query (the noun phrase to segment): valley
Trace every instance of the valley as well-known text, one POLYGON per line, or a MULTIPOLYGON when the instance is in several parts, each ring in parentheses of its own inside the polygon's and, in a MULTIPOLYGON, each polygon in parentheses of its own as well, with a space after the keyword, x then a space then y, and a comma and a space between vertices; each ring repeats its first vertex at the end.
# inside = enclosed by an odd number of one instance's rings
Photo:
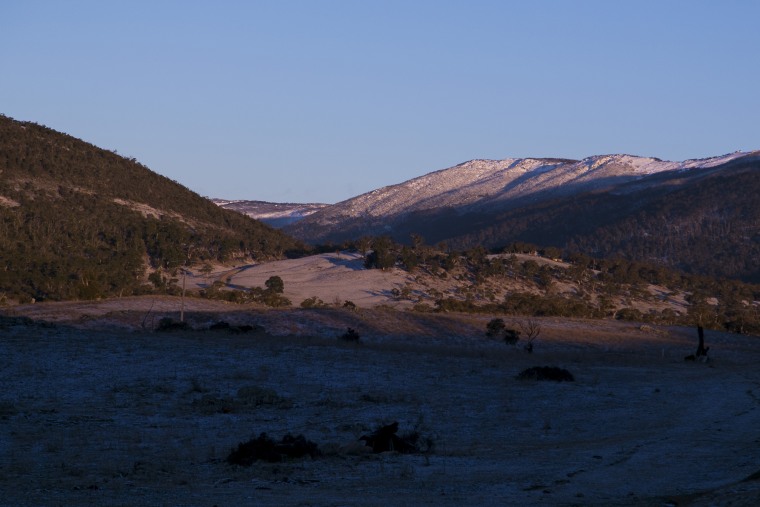
POLYGON ((757 151, 678 163, 616 154, 575 161, 552 159, 475 160, 330 206, 209 200, 131 160, 39 125, 0 116, 0 356, 0 488, 8 505, 88 504, 105 505, 361 504, 368 505, 756 505, 760 499, 759 400, 760 289, 756 286, 758 260, 757 151), (321 449, 312 456, 238 466, 227 459, 232 448, 264 433, 277 440, 300 435, 321 449), (365 444, 394 423, 416 443, 386 451, 365 444), (560 369, 569 381, 518 378, 529 372, 560 369), (705 331, 709 356, 697 349, 697 325, 705 331), (239 212, 268 219, 272 227, 239 212))

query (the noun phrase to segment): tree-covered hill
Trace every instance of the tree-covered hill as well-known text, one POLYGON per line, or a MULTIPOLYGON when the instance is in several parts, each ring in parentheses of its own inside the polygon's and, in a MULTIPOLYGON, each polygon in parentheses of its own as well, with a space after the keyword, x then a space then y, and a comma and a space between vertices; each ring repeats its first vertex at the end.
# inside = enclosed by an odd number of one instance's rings
MULTIPOLYGON (((760 283, 760 152, 713 167, 661 172, 609 188, 547 198, 525 199, 507 209, 442 207, 413 212, 392 223, 387 232, 395 241, 408 243, 413 235, 422 236, 430 244, 444 242, 451 248, 462 250, 478 247, 495 248, 515 242, 523 242, 554 247, 599 258, 620 258, 653 264, 698 275, 733 278, 753 283, 760 283)), ((361 237, 360 223, 352 233, 361 237)), ((341 237, 335 236, 331 240, 338 241, 341 237)))
MULTIPOLYGON (((699 275, 735 278, 754 283, 760 282, 760 159, 741 160, 713 170, 702 170, 685 175, 677 173, 657 175, 658 183, 640 191, 634 183, 615 192, 589 193, 565 199, 551 201, 494 214, 478 216, 461 216, 447 223, 467 223, 471 229, 447 236, 451 245, 461 248, 477 245, 494 246, 520 241, 558 247, 597 257, 617 257, 657 264, 699 275)), ((427 223, 433 226, 438 220, 432 220, 427 223)))
POLYGON ((282 233, 248 217, 222 208, 168 178, 159 175, 137 162, 35 123, 22 122, 0 115, 0 297, 15 299, 52 299, 85 298, 134 293, 144 284, 148 270, 159 269, 169 271, 188 262, 227 261, 236 258, 275 258, 302 245, 282 233))

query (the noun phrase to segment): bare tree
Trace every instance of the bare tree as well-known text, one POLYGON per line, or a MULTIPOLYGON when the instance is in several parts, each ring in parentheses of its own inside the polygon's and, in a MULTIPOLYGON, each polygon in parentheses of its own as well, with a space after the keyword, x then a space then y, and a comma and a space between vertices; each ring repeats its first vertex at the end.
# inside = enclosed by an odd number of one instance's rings
POLYGON ((522 332, 525 336, 527 342, 525 346, 525 350, 531 354, 533 350, 533 341, 537 338, 541 331, 541 327, 539 323, 534 319, 526 319, 521 322, 520 325, 522 332))

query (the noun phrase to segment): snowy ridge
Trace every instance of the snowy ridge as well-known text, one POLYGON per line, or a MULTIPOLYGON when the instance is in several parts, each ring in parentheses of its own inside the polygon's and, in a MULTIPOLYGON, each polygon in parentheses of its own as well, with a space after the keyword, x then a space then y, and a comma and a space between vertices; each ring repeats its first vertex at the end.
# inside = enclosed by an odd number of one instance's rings
POLYGON ((622 154, 592 156, 579 161, 556 159, 535 159, 473 160, 445 169, 440 170, 394 185, 381 188, 325 208, 302 220, 297 226, 335 227, 347 220, 360 220, 371 223, 426 210, 445 208, 472 209, 513 205, 523 200, 533 200, 568 195, 584 191, 602 190, 666 171, 682 171, 715 167, 747 156, 758 156, 759 152, 737 152, 716 157, 676 162, 622 154))
POLYGON ((327 204, 315 203, 302 204, 292 203, 273 203, 261 201, 237 200, 211 199, 214 203, 221 207, 239 212, 266 223, 275 227, 281 227, 298 221, 328 206, 327 204))

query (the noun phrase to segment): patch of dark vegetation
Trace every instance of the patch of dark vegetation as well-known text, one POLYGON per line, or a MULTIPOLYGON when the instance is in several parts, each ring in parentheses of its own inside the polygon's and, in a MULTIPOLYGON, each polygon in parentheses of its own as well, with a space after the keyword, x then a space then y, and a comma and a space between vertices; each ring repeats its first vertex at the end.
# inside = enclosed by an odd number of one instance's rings
POLYGON ((360 341, 360 335, 354 328, 348 327, 346 332, 339 337, 342 341, 352 342, 356 343, 360 341))
POLYGON ((416 430, 414 430, 401 436, 401 439, 414 447, 416 453, 431 453, 434 449, 434 440, 428 436, 424 436, 416 430))
POLYGON ((487 323, 486 330, 486 336, 491 337, 497 337, 502 333, 506 326, 504 320, 500 318, 495 318, 487 323))
POLYGON ((272 463, 301 458, 308 456, 312 458, 319 456, 320 452, 316 443, 308 440, 302 435, 294 436, 287 434, 279 441, 275 441, 265 433, 261 433, 257 438, 239 444, 236 449, 232 450, 226 459, 229 464, 244 466, 250 466, 256 461, 264 461, 272 463))
POLYGON ((509 345, 515 345, 519 340, 520 332, 513 329, 505 329, 503 333, 503 338, 505 343, 509 345))
POLYGON ((301 302, 300 306, 303 308, 324 308, 328 306, 322 299, 315 296, 308 298, 301 302))
POLYGON ((544 366, 542 367, 531 367, 521 372, 517 377, 518 380, 527 380, 550 381, 562 382, 564 381, 571 382, 575 380, 573 375, 567 370, 557 367, 550 367, 544 366))
POLYGON ((389 425, 382 426, 371 433, 367 435, 363 435, 359 440, 364 441, 365 445, 372 448, 372 452, 377 453, 393 451, 406 454, 432 451, 433 443, 432 439, 422 437, 416 430, 410 433, 401 436, 397 435, 399 424, 397 421, 389 425))
POLYGON ((224 321, 219 321, 209 326, 209 330, 214 331, 219 331, 228 330, 230 329, 230 325, 228 322, 224 321))
POLYGON ((261 331, 264 329, 259 326, 244 325, 236 326, 232 325, 225 321, 218 321, 211 325, 207 328, 211 331, 217 331, 226 332, 232 334, 245 334, 250 333, 256 331, 261 331))
POLYGON ((54 329, 58 327, 57 323, 45 321, 35 320, 25 316, 6 316, 0 315, 0 329, 6 329, 14 327, 33 327, 47 329, 54 329))
POLYGON ((486 330, 486 336, 493 338, 498 337, 502 338, 507 345, 515 345, 520 339, 520 331, 513 329, 507 328, 504 319, 500 318, 494 318, 487 323, 486 330))
POLYGON ((0 329, 5 329, 9 327, 21 326, 28 327, 33 325, 34 321, 28 317, 22 316, 0 316, 0 329))
POLYGON ((760 471, 758 471, 750 475, 741 481, 742 482, 760 481, 760 471))
POLYGON ((170 317, 161 318, 155 331, 163 332, 180 331, 191 329, 186 321, 176 321, 170 317))

